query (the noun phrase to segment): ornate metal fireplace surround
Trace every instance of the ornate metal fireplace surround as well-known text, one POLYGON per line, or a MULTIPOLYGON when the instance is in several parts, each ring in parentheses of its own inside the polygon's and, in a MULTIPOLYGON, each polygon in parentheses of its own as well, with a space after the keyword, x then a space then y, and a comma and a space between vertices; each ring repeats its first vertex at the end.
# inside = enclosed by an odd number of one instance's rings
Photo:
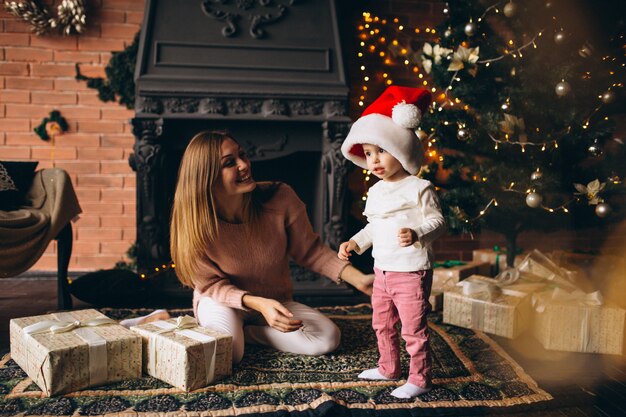
MULTIPOLYGON (((336 248, 344 235, 346 211, 344 201, 347 163, 341 155, 340 148, 349 127, 347 112, 348 89, 345 81, 334 0, 207 0, 203 1, 147 0, 136 69, 136 105, 132 128, 136 139, 129 162, 137 174, 137 245, 139 270, 145 271, 170 261, 168 225, 178 166, 185 147, 192 136, 200 130, 227 129, 245 146, 251 155, 255 179, 282 180, 292 185, 307 205, 312 223, 325 242, 336 248)), ((346 294, 348 289, 293 267, 295 294, 346 294)))

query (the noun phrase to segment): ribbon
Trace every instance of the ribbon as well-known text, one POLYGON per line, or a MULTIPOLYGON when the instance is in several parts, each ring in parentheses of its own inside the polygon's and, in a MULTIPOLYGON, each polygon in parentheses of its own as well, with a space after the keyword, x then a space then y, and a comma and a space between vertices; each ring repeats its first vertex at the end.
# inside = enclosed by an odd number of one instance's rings
POLYGON ((466 262, 465 262, 458 260, 447 260, 443 262, 434 262, 433 264, 433 268, 443 267, 444 268, 453 268, 451 267, 466 265, 466 262))
POLYGON ((156 338, 160 335, 172 332, 202 343, 204 354, 205 374, 205 386, 212 382, 214 378, 217 341, 214 337, 198 332, 189 329, 200 327, 197 323, 195 319, 189 316, 181 316, 176 319, 176 324, 163 320, 149 323, 161 329, 152 334, 149 346, 150 351, 148 368, 151 374, 155 375, 156 371, 157 357, 156 338))
MULTIPOLYGON (((502 250, 498 245, 494 245, 492 250, 496 253, 495 266, 495 275, 499 275, 499 259, 501 254, 506 255, 507 251, 506 250, 502 250)), ((515 252, 515 256, 523 252, 522 248, 517 248, 515 252)))
MULTIPOLYGON (((54 315, 62 320, 46 320, 24 327, 23 331, 24 337, 33 337, 34 335, 46 333, 59 334, 73 332, 88 345, 89 365, 89 385, 94 386, 101 385, 107 382, 108 370, 108 358, 106 346, 107 340, 88 328, 106 325, 117 324, 117 322, 107 317, 91 319, 82 321, 78 320, 63 320, 64 317, 75 318, 70 312, 58 313, 54 315)), ((47 386, 44 375, 42 374, 43 383, 47 386)))

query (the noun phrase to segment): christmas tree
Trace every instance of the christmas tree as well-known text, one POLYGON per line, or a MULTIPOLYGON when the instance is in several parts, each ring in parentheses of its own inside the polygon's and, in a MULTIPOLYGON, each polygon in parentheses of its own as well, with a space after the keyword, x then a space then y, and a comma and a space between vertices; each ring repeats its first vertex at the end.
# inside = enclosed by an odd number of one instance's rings
POLYGON ((624 216, 619 203, 623 188, 622 179, 626 170, 626 148, 621 140, 614 137, 615 125, 613 119, 623 111, 621 100, 624 70, 623 22, 610 28, 618 32, 604 36, 586 31, 580 16, 570 8, 581 4, 569 1, 508 0, 499 2, 470 0, 445 3, 442 23, 434 28, 405 28, 400 18, 382 18, 366 12, 360 25, 360 53, 364 82, 358 104, 365 107, 378 91, 390 84, 421 85, 432 90, 435 99, 418 132, 428 155, 420 175, 438 185, 449 230, 456 232, 473 232, 485 227, 506 236, 508 265, 512 265, 517 248, 516 241, 521 231, 532 229, 547 231, 576 227, 596 227, 624 216), (382 59, 383 73, 371 73, 373 58, 382 59))

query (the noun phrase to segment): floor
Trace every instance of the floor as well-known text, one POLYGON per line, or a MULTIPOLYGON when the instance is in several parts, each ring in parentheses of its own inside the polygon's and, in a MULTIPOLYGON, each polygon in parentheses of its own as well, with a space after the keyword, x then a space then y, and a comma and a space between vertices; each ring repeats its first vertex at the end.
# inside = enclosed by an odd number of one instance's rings
MULTIPOLYGON (((532 337, 524 335, 514 341, 493 337, 522 367, 545 390, 554 396, 555 400, 542 403, 538 411, 536 403, 532 407, 532 411, 524 411, 523 407, 512 414, 507 410, 485 408, 436 410, 435 415, 447 416, 476 415, 539 416, 626 416, 626 362, 624 356, 569 353, 546 351, 532 337)), ((56 282, 54 276, 27 276, 0 280, 0 354, 9 350, 8 326, 10 318, 42 314, 56 310, 56 282)), ((169 307, 189 307, 190 300, 179 301, 173 304, 170 299, 169 307)), ((90 308, 88 304, 74 298, 74 308, 90 308)), ((303 300, 315 305, 315 300, 303 300)), ((318 299, 317 304, 325 304, 318 299)))

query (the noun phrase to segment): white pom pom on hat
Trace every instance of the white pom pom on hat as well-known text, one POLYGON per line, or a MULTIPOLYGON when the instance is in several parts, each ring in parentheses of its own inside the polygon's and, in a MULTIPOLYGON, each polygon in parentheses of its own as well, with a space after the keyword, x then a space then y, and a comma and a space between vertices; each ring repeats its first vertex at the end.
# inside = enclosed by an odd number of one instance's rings
POLYGON ((364 111, 359 119, 354 122, 341 148, 343 155, 358 166, 367 169, 365 157, 362 144, 371 144, 379 146, 393 155, 402 165, 406 171, 413 175, 419 172, 423 156, 421 143, 415 132, 421 121, 422 115, 426 112, 431 101, 431 94, 427 89, 398 86, 390 86, 371 104, 364 111))

